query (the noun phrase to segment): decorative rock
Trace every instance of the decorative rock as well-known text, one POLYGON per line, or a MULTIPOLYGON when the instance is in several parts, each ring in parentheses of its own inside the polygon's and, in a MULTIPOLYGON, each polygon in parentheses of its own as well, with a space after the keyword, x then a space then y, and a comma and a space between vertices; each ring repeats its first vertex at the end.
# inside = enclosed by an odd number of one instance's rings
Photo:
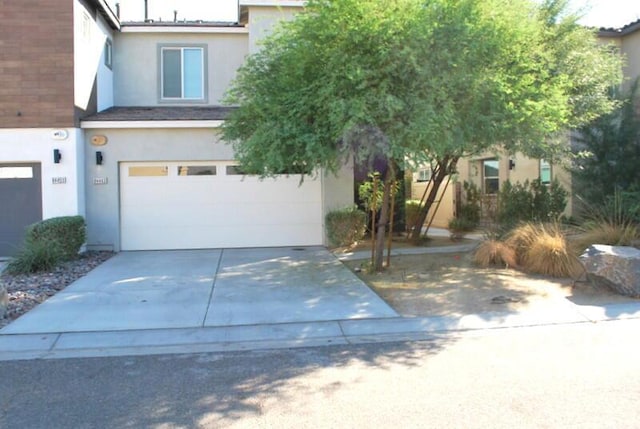
POLYGON ((586 270, 588 280, 598 286, 604 286, 622 295, 633 297, 640 297, 640 250, 633 247, 600 245, 592 245, 579 257, 586 270))
POLYGON ((3 319, 6 315, 9 302, 9 299, 7 290, 5 286, 0 284, 0 319, 3 319))

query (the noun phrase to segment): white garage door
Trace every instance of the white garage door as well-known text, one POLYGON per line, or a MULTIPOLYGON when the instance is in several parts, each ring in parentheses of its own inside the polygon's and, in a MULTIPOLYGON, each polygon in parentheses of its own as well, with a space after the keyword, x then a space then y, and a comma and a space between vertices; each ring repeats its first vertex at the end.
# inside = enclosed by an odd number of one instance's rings
POLYGON ((121 246, 124 250, 180 249, 269 246, 318 245, 323 242, 322 221, 321 182, 307 177, 301 185, 299 176, 281 177, 261 180, 254 176, 243 176, 232 163, 224 162, 145 162, 141 163, 120 163, 121 246))

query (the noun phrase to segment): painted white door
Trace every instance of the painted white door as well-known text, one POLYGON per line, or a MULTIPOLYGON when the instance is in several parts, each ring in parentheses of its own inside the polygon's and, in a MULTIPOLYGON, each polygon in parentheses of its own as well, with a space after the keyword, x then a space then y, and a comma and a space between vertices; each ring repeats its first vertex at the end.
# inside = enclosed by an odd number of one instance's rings
POLYGON ((320 179, 306 178, 300 185, 300 176, 280 176, 275 179, 265 179, 239 174, 230 162, 158 162, 120 163, 121 249, 126 250, 180 249, 319 245, 323 243, 321 184, 320 179))

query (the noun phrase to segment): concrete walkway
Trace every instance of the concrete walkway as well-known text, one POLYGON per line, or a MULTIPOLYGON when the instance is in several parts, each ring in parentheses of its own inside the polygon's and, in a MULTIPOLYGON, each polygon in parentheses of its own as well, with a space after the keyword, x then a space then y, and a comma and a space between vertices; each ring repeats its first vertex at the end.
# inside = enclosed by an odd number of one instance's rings
MULTIPOLYGON (((575 323, 592 323, 617 319, 640 318, 640 303, 593 306, 576 305, 567 301, 567 305, 522 312, 496 312, 458 317, 402 318, 324 248, 280 248, 155 252, 122 252, 0 331, 0 360, 204 352, 404 340, 430 339, 454 331, 575 323)), ((443 248, 423 248, 422 252, 442 252, 443 248)), ((459 246, 448 250, 460 251, 459 246)))

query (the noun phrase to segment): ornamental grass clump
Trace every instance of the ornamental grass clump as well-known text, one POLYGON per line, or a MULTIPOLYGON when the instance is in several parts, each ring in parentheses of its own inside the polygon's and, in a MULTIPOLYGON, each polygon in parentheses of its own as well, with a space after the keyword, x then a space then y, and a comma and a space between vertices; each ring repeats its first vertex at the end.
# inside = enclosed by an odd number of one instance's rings
POLYGON ((579 229, 579 233, 573 238, 574 248, 577 253, 581 253, 588 247, 594 244, 600 244, 616 246, 630 246, 636 244, 640 237, 640 204, 638 200, 640 193, 636 192, 622 192, 617 190, 614 194, 606 199, 601 206, 586 205, 586 220, 579 229))
POLYGON ((568 244, 564 233, 558 224, 537 224, 523 230, 527 233, 520 235, 521 243, 519 258, 520 265, 528 272, 557 277, 579 277, 584 270, 578 258, 573 252, 568 244), (524 242, 530 244, 525 247, 524 242))
POLYGON ((515 250, 505 243, 495 239, 488 239, 479 245, 473 255, 473 260, 475 264, 481 267, 499 266, 506 267, 513 267, 517 266, 517 259, 515 250))
POLYGON ((630 246, 635 244, 640 238, 640 230, 636 224, 630 222, 617 224, 612 222, 602 221, 595 221, 584 224, 581 229, 581 233, 575 235, 571 242, 576 253, 582 253, 585 249, 594 244, 602 244, 616 246, 630 246))
POLYGON ((539 235, 541 229, 536 224, 530 223, 522 223, 507 234, 504 243, 515 251, 517 259, 521 260, 526 251, 530 248, 533 243, 539 235))

